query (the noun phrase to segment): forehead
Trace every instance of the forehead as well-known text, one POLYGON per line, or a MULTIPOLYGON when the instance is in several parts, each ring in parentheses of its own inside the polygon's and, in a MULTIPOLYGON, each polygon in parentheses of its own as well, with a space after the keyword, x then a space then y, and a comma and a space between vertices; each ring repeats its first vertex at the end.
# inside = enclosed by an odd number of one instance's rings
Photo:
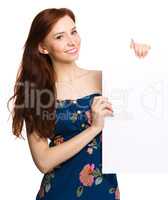
POLYGON ((55 33, 54 34, 56 33, 65 31, 73 28, 75 25, 74 21, 68 16, 67 15, 63 17, 58 20, 53 27, 51 31, 51 33, 55 33))

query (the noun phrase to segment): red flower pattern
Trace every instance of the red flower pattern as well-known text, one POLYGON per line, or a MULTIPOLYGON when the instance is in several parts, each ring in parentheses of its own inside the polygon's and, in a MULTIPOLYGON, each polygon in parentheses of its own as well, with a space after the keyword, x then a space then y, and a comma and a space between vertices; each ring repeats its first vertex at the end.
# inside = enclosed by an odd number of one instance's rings
POLYGON ((92 174, 94 170, 95 165, 93 164, 88 164, 86 165, 85 165, 80 173, 80 178, 79 178, 81 182, 84 186, 92 186, 92 185, 94 182, 94 176, 92 174))
POLYGON ((56 136, 56 138, 54 138, 54 145, 58 145, 64 142, 64 138, 61 136, 56 136))

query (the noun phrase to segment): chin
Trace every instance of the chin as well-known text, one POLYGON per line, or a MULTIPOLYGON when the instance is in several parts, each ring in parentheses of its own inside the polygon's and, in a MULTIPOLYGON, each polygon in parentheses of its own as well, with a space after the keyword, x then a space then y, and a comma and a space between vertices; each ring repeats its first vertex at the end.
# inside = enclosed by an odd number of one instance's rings
POLYGON ((74 55, 76 56, 71 56, 71 59, 70 57, 66 59, 65 60, 65 61, 70 62, 76 61, 78 59, 79 55, 74 55))
POLYGON ((74 59, 64 61, 67 63, 72 63, 76 61, 77 59, 78 58, 74 59))

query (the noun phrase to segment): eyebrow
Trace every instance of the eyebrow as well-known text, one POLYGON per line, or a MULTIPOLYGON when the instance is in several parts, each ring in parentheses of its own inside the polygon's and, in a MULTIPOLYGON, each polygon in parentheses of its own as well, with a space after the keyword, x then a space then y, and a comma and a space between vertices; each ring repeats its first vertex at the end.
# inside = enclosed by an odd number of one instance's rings
MULTIPOLYGON (((54 34, 53 35, 53 36, 57 36, 57 35, 65 33, 66 32, 59 32, 54 34)), ((74 26, 71 30, 77 29, 76 28, 76 26, 74 26)))

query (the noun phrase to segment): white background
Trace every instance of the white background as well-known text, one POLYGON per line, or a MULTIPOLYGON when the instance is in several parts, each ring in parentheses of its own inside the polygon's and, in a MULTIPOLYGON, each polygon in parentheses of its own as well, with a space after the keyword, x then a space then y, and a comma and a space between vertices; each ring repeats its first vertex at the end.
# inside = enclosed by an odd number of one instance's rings
MULTIPOLYGON (((0 47, 1 59, 1 71, 0 76, 1 96, 0 100, 1 104, 0 121, 0 157, 1 161, 0 170, 0 190, 1 199, 6 199, 29 200, 34 199, 39 188, 42 176, 34 164, 29 151, 27 140, 16 139, 12 134, 11 127, 11 118, 8 119, 9 115, 6 105, 8 99, 13 93, 13 87, 15 80, 17 70, 20 63, 23 48, 32 20, 37 13, 43 9, 51 7, 68 7, 72 9, 76 15, 77 19, 77 26, 82 38, 82 42, 81 53, 79 62, 84 68, 103 69, 113 66, 115 69, 121 64, 121 60, 126 60, 132 58, 136 62, 136 66, 142 67, 147 60, 138 60, 129 48, 130 39, 133 38, 137 41, 150 42, 152 48, 153 56, 156 52, 155 62, 161 66, 166 65, 165 61, 167 50, 167 38, 166 19, 168 18, 166 2, 162 0, 150 1, 141 0, 113 1, 108 0, 104 1, 89 0, 81 1, 64 0, 32 1, 19 1, 6 1, 1 4, 0 20, 1 28, 0 47)), ((154 200, 163 199, 167 199, 168 195, 166 189, 168 174, 128 174, 120 173, 118 176, 122 200, 145 200, 150 199, 154 200)), ((131 73, 129 66, 125 65, 125 70, 119 74, 118 79, 122 84, 122 76, 126 76, 131 73)), ((26 136, 24 128, 23 135, 26 136)))

